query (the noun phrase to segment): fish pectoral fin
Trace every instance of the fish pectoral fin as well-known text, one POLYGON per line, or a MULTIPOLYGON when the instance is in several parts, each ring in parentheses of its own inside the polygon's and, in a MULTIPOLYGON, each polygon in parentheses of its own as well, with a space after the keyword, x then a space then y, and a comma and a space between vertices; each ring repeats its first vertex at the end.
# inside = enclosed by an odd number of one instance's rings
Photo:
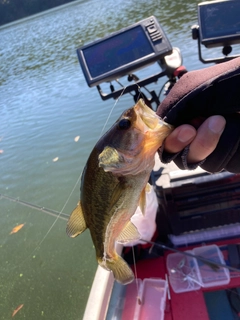
POLYGON ((120 163, 124 161, 124 160, 123 156, 120 155, 116 149, 108 146, 104 148, 104 149, 101 153, 98 158, 99 162, 99 167, 101 167, 105 170, 103 171, 110 171, 114 168, 119 167, 120 163))
POLYGON ((141 236, 140 235, 135 225, 130 221, 129 221, 120 234, 117 238, 117 242, 121 243, 125 243, 130 241, 139 240, 141 236))
POLYGON ((146 186, 142 191, 140 196, 139 205, 139 206, 143 215, 145 215, 146 205, 146 193, 149 193, 150 192, 152 187, 151 186, 148 182, 146 186))
POLYGON ((141 211, 143 215, 145 215, 146 203, 146 195, 145 188, 144 188, 141 193, 139 202, 139 206, 141 211))
MULTIPOLYGON (((112 259, 106 259, 104 262, 104 268, 106 268, 109 270, 111 270, 116 281, 124 285, 125 285, 132 282, 134 279, 134 275, 131 269, 123 258, 118 255, 112 259)), ((102 265, 101 262, 100 265, 102 265)))
POLYGON ((69 237, 73 237, 73 238, 77 236, 86 230, 87 227, 86 224, 82 210, 81 203, 79 202, 77 206, 72 212, 68 221, 67 225, 66 232, 69 237))
POLYGON ((145 188, 146 193, 150 193, 152 188, 152 187, 148 182, 145 188))
POLYGON ((112 192, 111 201, 109 207, 110 207, 110 211, 113 210, 115 211, 114 208, 115 207, 117 202, 119 202, 122 197, 124 190, 126 190, 127 187, 123 184, 122 183, 118 183, 115 187, 112 192))

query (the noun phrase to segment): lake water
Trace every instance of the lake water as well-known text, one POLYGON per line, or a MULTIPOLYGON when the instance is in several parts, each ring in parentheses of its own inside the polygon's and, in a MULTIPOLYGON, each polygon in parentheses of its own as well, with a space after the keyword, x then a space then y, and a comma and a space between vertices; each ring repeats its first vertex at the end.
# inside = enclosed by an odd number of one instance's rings
MULTIPOLYGON (((183 54, 185 66, 190 70, 204 67, 197 58, 197 42, 191 39, 191 26, 197 22, 197 1, 116 0, 88 0, 82 1, 12 25, 0 28, 0 193, 30 203, 63 212, 69 215, 79 199, 79 177, 90 151, 100 135, 104 124, 114 103, 114 100, 102 101, 95 88, 89 88, 86 84, 78 63, 76 52, 77 47, 154 14, 161 23, 173 46, 179 47, 183 54), (80 135, 79 141, 73 140, 80 135)), ((10 319, 13 312, 19 305, 23 304, 22 309, 15 315, 16 319, 26 319, 73 320, 82 318, 91 285, 97 265, 93 246, 88 231, 75 239, 69 239, 65 234, 66 220, 58 219, 42 211, 27 207, 2 197, 0 201, 0 319, 10 319), (9 233, 18 224, 24 224, 23 228, 13 235, 9 233)), ((107 127, 118 117, 123 110, 133 105, 133 98, 129 95, 120 98, 109 121, 107 127)))

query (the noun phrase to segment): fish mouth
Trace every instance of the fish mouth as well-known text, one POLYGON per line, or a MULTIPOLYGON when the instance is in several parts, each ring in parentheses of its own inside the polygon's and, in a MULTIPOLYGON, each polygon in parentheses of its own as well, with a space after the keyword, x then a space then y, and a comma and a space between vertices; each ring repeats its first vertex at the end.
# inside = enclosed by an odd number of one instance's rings
POLYGON ((172 126, 163 121, 154 111, 147 106, 143 100, 144 99, 140 99, 135 106, 134 109, 138 117, 137 126, 141 131, 145 133, 149 131, 155 131, 159 130, 162 126, 167 126, 172 129, 172 126))

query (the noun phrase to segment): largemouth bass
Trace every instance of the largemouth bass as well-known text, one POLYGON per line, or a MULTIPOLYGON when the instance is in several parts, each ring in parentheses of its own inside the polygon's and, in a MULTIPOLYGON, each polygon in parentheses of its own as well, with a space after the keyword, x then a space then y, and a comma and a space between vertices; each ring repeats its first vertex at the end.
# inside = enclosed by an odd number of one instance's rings
POLYGON ((67 234, 71 237, 75 237, 83 232, 86 228, 90 229, 91 236, 95 247, 97 260, 100 265, 106 269, 112 271, 115 279, 122 284, 130 283, 134 278, 133 272, 124 259, 117 254, 115 250, 115 242, 125 242, 141 238, 136 228, 130 220, 139 205, 143 213, 145 205, 145 193, 148 186, 149 177, 154 165, 154 159, 157 149, 161 146, 164 139, 169 135, 173 128, 158 117, 155 112, 148 108, 141 98, 134 107, 124 112, 121 116, 102 138, 96 144, 89 157, 83 172, 81 182, 81 191, 80 200, 77 206, 73 211, 69 219, 67 226, 67 234))

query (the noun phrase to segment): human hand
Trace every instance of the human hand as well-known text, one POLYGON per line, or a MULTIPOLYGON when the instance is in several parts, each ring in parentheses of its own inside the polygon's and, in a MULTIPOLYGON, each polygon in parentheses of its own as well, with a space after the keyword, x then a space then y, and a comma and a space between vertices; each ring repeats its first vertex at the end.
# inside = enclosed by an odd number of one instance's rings
POLYGON ((240 57, 229 61, 199 70, 189 72, 182 76, 159 106, 156 113, 166 122, 172 125, 176 128, 168 138, 164 146, 159 149, 159 154, 163 163, 168 163, 172 161, 181 169, 195 169, 198 165, 205 170, 213 173, 221 171, 224 169, 230 172, 240 173, 240 92, 239 88, 240 84, 240 57), (195 120, 202 120, 201 124, 197 126, 195 120))
POLYGON ((215 149, 217 145, 221 135, 225 127, 226 122, 223 116, 215 115, 217 116, 212 116, 203 121, 200 126, 196 129, 191 125, 185 124, 178 127, 166 138, 164 147, 164 151, 171 153, 177 153, 184 149, 189 144, 189 151, 187 157, 187 162, 190 164, 197 163, 203 160, 212 153, 215 149))

